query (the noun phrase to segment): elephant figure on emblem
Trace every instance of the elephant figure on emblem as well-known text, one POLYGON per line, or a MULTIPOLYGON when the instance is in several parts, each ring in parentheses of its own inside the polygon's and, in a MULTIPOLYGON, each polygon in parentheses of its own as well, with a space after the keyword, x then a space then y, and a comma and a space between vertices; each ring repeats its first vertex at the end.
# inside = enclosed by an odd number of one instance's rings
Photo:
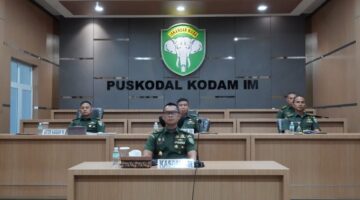
POLYGON ((191 67, 191 62, 189 57, 190 55, 200 51, 203 49, 201 42, 197 40, 186 37, 177 37, 179 38, 168 40, 164 45, 164 50, 173 54, 177 55, 176 64, 176 66, 181 68, 181 72, 185 72, 187 68, 191 67))

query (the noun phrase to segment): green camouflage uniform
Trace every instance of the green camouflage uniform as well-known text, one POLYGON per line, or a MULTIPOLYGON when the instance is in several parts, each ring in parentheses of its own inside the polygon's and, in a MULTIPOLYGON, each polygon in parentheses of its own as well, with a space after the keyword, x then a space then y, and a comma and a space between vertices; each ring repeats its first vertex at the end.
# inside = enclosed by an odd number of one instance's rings
POLYGON ((288 118, 285 118, 289 120, 288 126, 289 124, 290 126, 290 122, 294 122, 295 130, 297 129, 298 123, 299 122, 300 122, 302 131, 307 130, 312 130, 319 129, 320 131, 319 125, 316 118, 314 116, 310 115, 305 112, 303 116, 300 115, 295 112, 294 113, 286 117, 288 118))
POLYGON ((182 126, 183 127, 179 127, 185 131, 187 130, 185 129, 194 129, 194 133, 198 133, 199 131, 198 116, 194 114, 190 114, 192 115, 187 115, 183 117, 184 122, 182 126))
POLYGON ((105 130, 105 125, 100 119, 90 118, 76 118, 71 122, 70 127, 79 126, 83 126, 87 128, 87 132, 104 132, 105 130))
POLYGON ((159 130, 154 132, 149 136, 145 145, 145 150, 149 150, 149 151, 153 152, 153 159, 168 159, 187 158, 187 153, 191 151, 196 151, 196 146, 193 134, 188 133, 177 128, 177 129, 173 130, 174 132, 170 131, 165 128, 159 130))
POLYGON ((291 114, 295 113, 295 111, 293 107, 288 105, 285 105, 281 107, 277 114, 277 118, 279 119, 283 119, 288 118, 286 117, 293 115, 291 114))

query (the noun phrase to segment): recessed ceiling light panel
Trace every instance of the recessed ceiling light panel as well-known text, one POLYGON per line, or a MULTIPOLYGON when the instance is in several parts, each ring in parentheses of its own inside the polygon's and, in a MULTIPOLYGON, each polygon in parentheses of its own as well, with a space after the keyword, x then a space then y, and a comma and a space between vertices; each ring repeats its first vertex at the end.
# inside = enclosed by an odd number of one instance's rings
POLYGON ((185 11, 185 7, 181 5, 179 6, 177 6, 176 10, 180 12, 181 12, 185 11))
POLYGON ((100 12, 101 12, 105 9, 98 3, 100 2, 96 2, 96 6, 94 7, 95 11, 100 12))
POLYGON ((258 11, 263 12, 267 10, 268 8, 268 6, 264 4, 262 4, 258 6, 257 9, 258 11))

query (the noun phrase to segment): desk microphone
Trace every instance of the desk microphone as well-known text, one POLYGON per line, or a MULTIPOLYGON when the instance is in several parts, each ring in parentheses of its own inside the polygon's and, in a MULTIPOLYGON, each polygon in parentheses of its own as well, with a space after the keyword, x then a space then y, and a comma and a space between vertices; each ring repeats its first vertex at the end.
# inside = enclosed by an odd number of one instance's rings
MULTIPOLYGON (((197 168, 201 168, 205 167, 204 162, 200 161, 199 156, 199 151, 200 137, 200 133, 201 135, 200 131, 197 136, 197 140, 196 153, 196 161, 194 163, 194 167, 197 168)), ((201 121, 200 118, 199 121, 201 121)), ((200 124, 199 122, 198 124, 200 124)))

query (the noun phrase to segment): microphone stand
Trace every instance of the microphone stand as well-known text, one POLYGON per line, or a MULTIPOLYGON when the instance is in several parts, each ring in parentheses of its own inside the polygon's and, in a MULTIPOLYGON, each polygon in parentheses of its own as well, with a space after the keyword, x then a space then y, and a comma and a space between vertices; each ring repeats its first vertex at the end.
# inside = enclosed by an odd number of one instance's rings
POLYGON ((200 133, 196 133, 198 134, 197 140, 196 153, 196 161, 194 163, 194 167, 197 168, 201 168, 205 167, 205 166, 204 162, 200 161, 199 156, 199 149, 200 137, 200 133))

